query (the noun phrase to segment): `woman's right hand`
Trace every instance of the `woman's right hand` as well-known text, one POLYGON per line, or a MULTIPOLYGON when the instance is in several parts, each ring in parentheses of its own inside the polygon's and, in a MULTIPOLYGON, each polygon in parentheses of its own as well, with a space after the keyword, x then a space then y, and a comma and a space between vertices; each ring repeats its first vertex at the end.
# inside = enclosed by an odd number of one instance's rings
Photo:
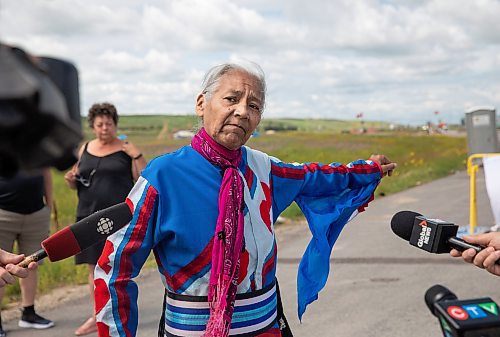
POLYGON ((70 169, 64 176, 64 178, 67 185, 72 189, 76 189, 76 172, 74 169, 70 169))

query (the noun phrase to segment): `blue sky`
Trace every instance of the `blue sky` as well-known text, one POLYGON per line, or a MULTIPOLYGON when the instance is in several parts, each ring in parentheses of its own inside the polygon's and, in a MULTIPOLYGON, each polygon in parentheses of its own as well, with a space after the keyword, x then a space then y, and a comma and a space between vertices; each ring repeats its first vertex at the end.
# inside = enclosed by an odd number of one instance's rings
POLYGON ((427 1, 335 0, 282 1, 268 0, 181 0, 177 1, 87 0, 0 0, 0 39, 5 43, 15 44, 36 55, 57 57, 72 61, 78 67, 80 76, 82 115, 93 102, 110 101, 117 105, 120 114, 192 114, 203 75, 209 67, 226 61, 249 60, 259 63, 267 75, 268 91, 265 117, 352 119, 362 111, 365 120, 380 120, 401 123, 419 124, 440 119, 450 123, 458 123, 467 109, 476 106, 500 107, 500 0, 431 0, 427 1))

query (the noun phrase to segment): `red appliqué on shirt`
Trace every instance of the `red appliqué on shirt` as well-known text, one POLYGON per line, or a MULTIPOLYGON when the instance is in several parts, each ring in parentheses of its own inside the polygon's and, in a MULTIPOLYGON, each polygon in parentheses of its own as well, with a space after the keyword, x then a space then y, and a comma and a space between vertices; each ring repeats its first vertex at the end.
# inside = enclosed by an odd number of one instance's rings
POLYGON ((96 314, 100 312, 104 307, 109 300, 110 298, 110 294, 105 282, 103 278, 99 278, 94 280, 95 290, 96 294, 95 299, 95 308, 96 314))
POLYGON ((113 245, 110 241, 106 241, 101 256, 98 261, 98 266, 108 275, 111 269, 109 256, 113 253, 114 249, 113 245))
POLYGON ((269 186, 262 182, 261 181, 261 185, 265 196, 265 199, 261 202, 260 207, 260 211, 261 217, 263 221, 266 225, 269 231, 271 232, 271 225, 270 212, 272 204, 271 197, 271 192, 269 186))

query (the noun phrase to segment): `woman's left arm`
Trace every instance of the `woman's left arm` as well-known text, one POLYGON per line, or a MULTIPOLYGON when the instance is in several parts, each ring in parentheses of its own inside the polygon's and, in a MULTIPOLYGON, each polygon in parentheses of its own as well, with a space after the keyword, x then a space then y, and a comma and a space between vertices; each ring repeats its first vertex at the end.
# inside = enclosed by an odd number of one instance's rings
POLYGON ((294 163, 285 163, 275 159, 271 160, 271 174, 274 186, 273 191, 273 202, 275 207, 275 211, 279 213, 291 204, 298 195, 314 197, 319 196, 338 195, 349 189, 355 189, 379 181, 384 175, 391 175, 396 165, 383 155, 372 155, 369 160, 357 160, 345 165, 338 163, 331 163, 327 165, 319 163, 306 163, 302 164, 294 163))
POLYGON ((124 152, 125 152, 130 156, 132 160, 132 164, 131 168, 134 181, 137 181, 140 175, 142 170, 146 167, 147 163, 141 151, 132 143, 128 141, 124 141, 122 147, 124 152))
POLYGON ((335 163, 325 165, 318 163, 296 164, 288 164, 275 160, 271 161, 273 220, 276 220, 280 213, 295 200, 307 220, 311 232, 313 236, 306 250, 299 266, 297 282, 299 319, 305 311, 308 304, 317 299, 318 293, 324 286, 328 277, 331 251, 344 226, 366 207, 367 203, 373 199, 374 192, 382 177, 396 167, 384 156, 373 156, 368 160, 357 160, 346 165, 335 163))

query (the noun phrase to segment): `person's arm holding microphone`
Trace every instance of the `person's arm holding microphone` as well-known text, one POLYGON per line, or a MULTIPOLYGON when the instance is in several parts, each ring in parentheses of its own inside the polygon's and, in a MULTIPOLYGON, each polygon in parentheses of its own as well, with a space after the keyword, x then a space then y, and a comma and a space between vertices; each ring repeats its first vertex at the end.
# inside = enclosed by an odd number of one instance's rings
POLYGON ((0 288, 8 284, 14 284, 15 280, 14 276, 22 278, 27 278, 29 270, 33 270, 37 267, 37 263, 33 262, 29 263, 28 268, 25 268, 15 265, 20 262, 25 258, 24 255, 13 254, 6 251, 0 249, 0 288))
POLYGON ((450 255, 454 257, 462 257, 467 263, 472 263, 478 267, 486 270, 495 275, 500 276, 500 264, 496 261, 500 261, 500 232, 492 232, 488 233, 475 235, 466 235, 462 238, 466 241, 473 244, 477 244, 481 246, 486 247, 478 253, 473 249, 469 249, 462 252, 455 249, 450 250, 450 255))

